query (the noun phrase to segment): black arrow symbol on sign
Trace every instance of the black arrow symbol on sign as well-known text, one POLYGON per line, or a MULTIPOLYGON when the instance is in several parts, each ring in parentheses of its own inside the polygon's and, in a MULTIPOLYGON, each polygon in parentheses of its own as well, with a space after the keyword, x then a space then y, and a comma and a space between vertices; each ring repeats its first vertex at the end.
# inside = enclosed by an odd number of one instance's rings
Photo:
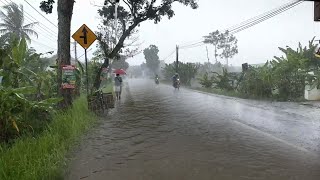
POLYGON ((87 34, 88 32, 86 28, 84 27, 82 31, 83 32, 83 36, 80 36, 80 38, 83 38, 84 42, 84 44, 87 44, 87 34))

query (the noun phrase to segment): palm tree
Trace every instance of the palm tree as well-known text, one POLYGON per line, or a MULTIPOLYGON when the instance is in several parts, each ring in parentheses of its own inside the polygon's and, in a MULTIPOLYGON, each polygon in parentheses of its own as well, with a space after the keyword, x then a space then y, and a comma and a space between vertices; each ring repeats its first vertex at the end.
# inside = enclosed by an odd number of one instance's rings
POLYGON ((13 3, 10 4, 2 7, 7 12, 5 13, 0 10, 0 18, 2 19, 2 23, 0 23, 0 34, 8 40, 13 34, 16 38, 20 39, 24 38, 30 42, 31 40, 29 35, 33 35, 37 37, 38 37, 38 35, 33 29, 34 25, 38 24, 38 22, 34 22, 24 25, 24 14, 23 7, 22 5, 18 6, 17 4, 13 3))

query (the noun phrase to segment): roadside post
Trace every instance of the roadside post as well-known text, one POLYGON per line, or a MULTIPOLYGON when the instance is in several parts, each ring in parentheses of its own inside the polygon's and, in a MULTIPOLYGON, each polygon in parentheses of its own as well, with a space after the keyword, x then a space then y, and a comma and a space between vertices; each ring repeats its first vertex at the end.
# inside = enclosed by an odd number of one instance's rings
POLYGON ((87 50, 97 38, 97 37, 84 23, 72 36, 72 38, 76 41, 84 48, 85 52, 85 60, 86 78, 86 86, 87 96, 89 93, 89 87, 88 70, 88 65, 87 54, 87 50))

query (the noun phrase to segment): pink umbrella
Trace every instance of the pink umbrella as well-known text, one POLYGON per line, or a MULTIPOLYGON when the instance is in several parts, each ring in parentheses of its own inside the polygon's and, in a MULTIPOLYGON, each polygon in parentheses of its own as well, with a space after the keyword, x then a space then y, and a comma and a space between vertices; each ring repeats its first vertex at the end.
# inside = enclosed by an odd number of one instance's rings
POLYGON ((127 73, 122 69, 117 69, 113 71, 115 74, 118 74, 123 75, 127 73))

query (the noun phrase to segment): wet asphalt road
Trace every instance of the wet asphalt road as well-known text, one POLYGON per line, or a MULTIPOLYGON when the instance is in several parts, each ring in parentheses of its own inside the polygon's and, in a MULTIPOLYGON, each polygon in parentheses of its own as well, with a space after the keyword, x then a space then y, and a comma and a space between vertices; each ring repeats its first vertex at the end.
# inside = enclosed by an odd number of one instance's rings
POLYGON ((305 106, 294 103, 276 103, 237 99, 203 93, 185 89, 174 91, 169 85, 155 85, 152 81, 135 79, 130 81, 125 87, 121 102, 117 102, 117 107, 105 118, 86 136, 78 149, 73 156, 66 179, 119 180, 203 180, 268 179, 291 180, 320 180, 320 109, 305 106))

